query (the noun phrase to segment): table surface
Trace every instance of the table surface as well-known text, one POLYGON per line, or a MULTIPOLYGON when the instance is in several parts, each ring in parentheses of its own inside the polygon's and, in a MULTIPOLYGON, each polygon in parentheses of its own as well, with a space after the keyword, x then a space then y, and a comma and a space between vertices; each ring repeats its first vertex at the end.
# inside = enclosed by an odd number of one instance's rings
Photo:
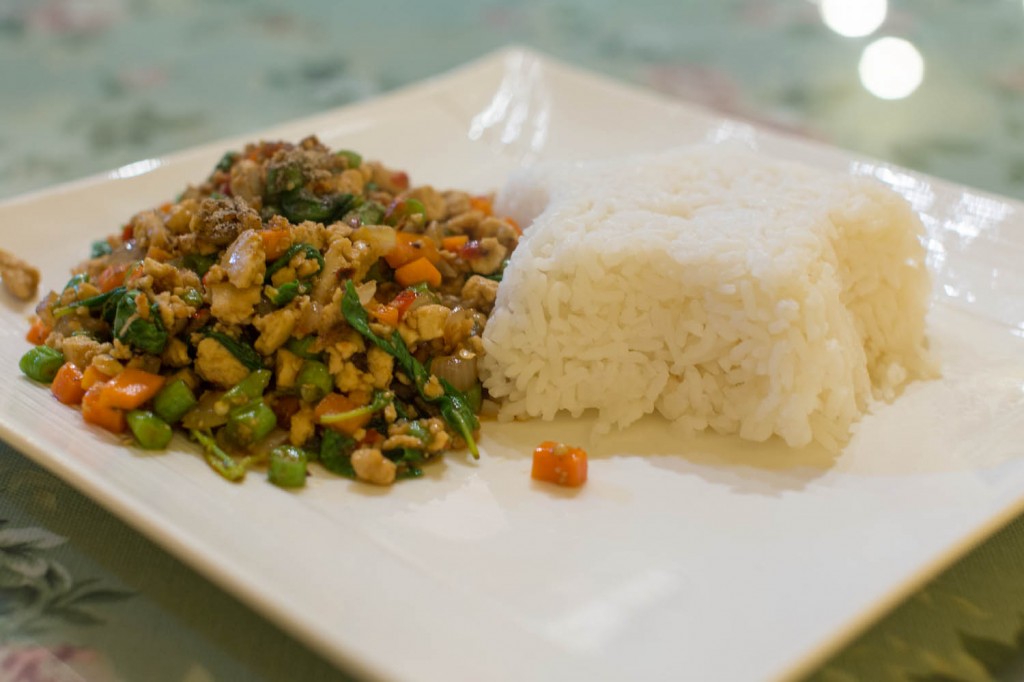
MULTIPOLYGON (((335 3, 328 0, 182 2, 171 0, 16 0, 0 6, 0 199, 366 98, 440 72, 510 43, 533 46, 555 57, 768 126, 790 131, 988 191, 1024 199, 1024 6, 1015 0, 737 0, 615 3, 608 0, 335 3)), ((0 442, 0 680, 144 680, 159 681, 349 679, 321 658, 10 447, 0 442)), ((914 594, 811 676, 821 680, 982 680, 1024 678, 1024 519, 1018 519, 914 594)))

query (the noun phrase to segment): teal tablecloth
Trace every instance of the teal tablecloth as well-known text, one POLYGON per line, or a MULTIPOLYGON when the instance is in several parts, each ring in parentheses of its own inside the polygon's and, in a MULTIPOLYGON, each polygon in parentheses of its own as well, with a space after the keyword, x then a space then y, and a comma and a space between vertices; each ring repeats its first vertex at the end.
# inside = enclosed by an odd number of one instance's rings
MULTIPOLYGON (((976 187, 1024 199, 1024 6, 1016 0, 893 0, 873 22, 871 13, 886 1, 728 0, 679 2, 602 0, 342 3, 329 0, 185 2, 170 0, 11 0, 0 4, 0 197, 8 197, 227 135, 239 134, 374 95, 449 68, 511 42, 534 46, 556 57, 769 126, 779 127, 976 187), (883 37, 903 38, 923 60, 923 78, 894 84, 912 92, 900 99, 880 99, 875 80, 900 70, 884 57, 876 72, 862 62, 871 45, 883 37)), ((14 450, 0 442, 0 681, 129 680, 200 682, 208 680, 334 680, 345 675, 14 450)), ((1024 521, 1020 518, 890 613, 813 675, 822 680, 979 680, 1024 678, 1024 521)))

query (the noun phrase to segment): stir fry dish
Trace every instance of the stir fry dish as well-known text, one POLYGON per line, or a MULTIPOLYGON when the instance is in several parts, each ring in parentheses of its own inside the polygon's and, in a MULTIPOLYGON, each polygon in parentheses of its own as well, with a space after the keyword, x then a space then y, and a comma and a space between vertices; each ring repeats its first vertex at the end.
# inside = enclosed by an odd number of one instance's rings
POLYGON ((84 421, 129 438, 142 449, 166 449, 177 429, 197 443, 211 467, 228 480, 241 480, 251 468, 265 468, 271 482, 288 487, 304 485, 312 461, 333 472, 379 485, 422 474, 421 465, 446 451, 466 448, 476 458, 479 416, 494 406, 481 388, 476 365, 483 352, 481 338, 509 257, 521 234, 513 220, 492 215, 491 198, 409 184, 409 176, 349 151, 332 151, 313 136, 298 143, 262 142, 225 155, 202 184, 188 187, 176 200, 133 216, 119 233, 93 243, 91 257, 76 267, 63 290, 50 292, 39 304, 27 338, 36 346, 23 356, 19 367, 31 379, 49 384, 56 399, 80 407, 84 421))

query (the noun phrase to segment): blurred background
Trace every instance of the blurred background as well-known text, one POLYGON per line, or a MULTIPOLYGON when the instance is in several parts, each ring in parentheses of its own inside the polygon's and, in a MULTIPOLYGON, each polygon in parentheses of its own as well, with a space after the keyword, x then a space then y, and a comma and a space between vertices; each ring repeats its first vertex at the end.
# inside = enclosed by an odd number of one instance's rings
POLYGON ((10 196, 148 157, 350 103, 443 71, 511 43, 530 45, 555 57, 740 117, 823 140, 846 148, 999 193, 1024 198, 1024 7, 1019 0, 732 0, 676 2, 591 0, 462 0, 351 2, 300 0, 284 3, 254 0, 2 0, 0 8, 0 197, 10 196))
MULTIPOLYGON (((1024 4, 1019 0, 635 0, 464 0, 345 2, 328 0, 0 0, 0 200, 144 159, 345 105, 445 71, 511 43, 529 46, 565 61, 762 125, 811 138, 996 193, 1024 199, 1024 4)), ((0 680, 331 680, 345 677, 311 652, 15 452, 0 453, 0 680), (78 590, 92 599, 84 616, 49 622, 28 639, 5 619, 4 589, 28 571, 59 576, 65 590, 78 590)), ((908 600, 814 675, 828 682, 884 679, 926 681, 1024 679, 1024 522, 1019 519, 908 600)))

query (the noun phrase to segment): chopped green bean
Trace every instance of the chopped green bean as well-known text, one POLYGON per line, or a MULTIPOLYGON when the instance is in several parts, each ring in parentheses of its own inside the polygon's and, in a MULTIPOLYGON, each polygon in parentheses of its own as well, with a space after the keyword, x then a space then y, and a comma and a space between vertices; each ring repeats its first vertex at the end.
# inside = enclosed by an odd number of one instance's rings
POLYGON ((51 383, 65 360, 64 355, 59 351, 44 345, 35 347, 24 354, 19 362, 19 367, 23 373, 33 380, 44 383, 51 383))
POLYGON ((224 394, 217 402, 221 409, 227 410, 247 404, 262 397, 270 382, 272 375, 270 370, 260 369, 252 372, 224 394))
POLYGON ((269 197, 295 190, 303 185, 305 181, 304 175, 301 167, 296 164, 282 166, 272 166, 268 168, 266 179, 266 195, 269 197))
POLYGON ((285 349, 301 358, 309 360, 319 360, 323 357, 321 353, 313 353, 308 349, 315 343, 316 339, 312 334, 301 338, 291 338, 286 342, 285 349))
POLYGON ((153 410, 163 420, 171 424, 176 423, 198 402, 192 390, 184 380, 179 378, 166 384, 153 398, 153 410))
POLYGON ((282 487, 300 487, 304 485, 306 480, 308 455, 304 450, 295 446, 283 445, 272 449, 270 453, 268 472, 268 480, 275 485, 282 487))
POLYGON ((346 167, 349 169, 354 169, 360 167, 362 163, 362 156, 356 152, 351 150, 341 150, 336 152, 336 156, 344 158, 346 162, 346 167))
POLYGON ((126 421, 136 440, 142 449, 159 450, 164 449, 173 437, 173 429, 168 423, 152 412, 143 410, 132 410, 127 413, 126 421))
POLYGON ((275 412, 261 400, 256 400, 250 403, 235 408, 229 412, 228 420, 224 427, 224 435, 230 443, 243 447, 256 443, 268 435, 276 426, 277 422, 275 412))
POLYGON ((334 384, 333 378, 329 372, 328 367, 322 362, 315 360, 305 360, 296 378, 296 383, 301 398, 308 402, 316 402, 332 391, 334 384))
POLYGON ((240 481, 245 477, 246 471, 245 464, 237 461, 220 447, 212 436, 197 429, 190 429, 190 435, 203 446, 205 459, 212 468, 223 477, 230 481, 240 481))

